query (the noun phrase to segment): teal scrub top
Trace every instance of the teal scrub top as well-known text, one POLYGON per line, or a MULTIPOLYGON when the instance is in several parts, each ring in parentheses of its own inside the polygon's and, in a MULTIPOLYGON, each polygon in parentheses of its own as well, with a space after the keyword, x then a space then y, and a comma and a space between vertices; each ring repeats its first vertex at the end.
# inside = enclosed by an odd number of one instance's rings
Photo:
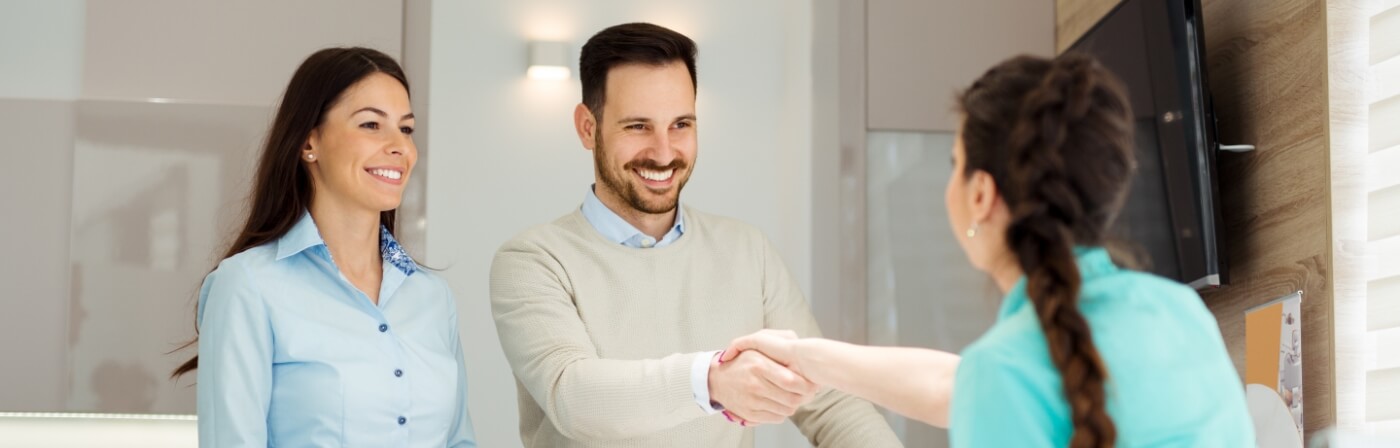
MULTIPOLYGON (((1093 340, 1108 369, 1107 409, 1117 429, 1117 446, 1255 447, 1253 424, 1246 407, 1243 384, 1228 355, 1215 320, 1193 289, 1158 276, 1117 268, 1104 248, 1078 248, 1075 252, 1083 280, 1079 308, 1089 323, 1093 340)), ((1029 301, 1023 276, 1005 297, 994 326, 966 349, 956 375, 950 420, 950 436, 953 447, 1067 447, 1073 428, 1058 369, 1053 364, 1034 307, 1029 301)))

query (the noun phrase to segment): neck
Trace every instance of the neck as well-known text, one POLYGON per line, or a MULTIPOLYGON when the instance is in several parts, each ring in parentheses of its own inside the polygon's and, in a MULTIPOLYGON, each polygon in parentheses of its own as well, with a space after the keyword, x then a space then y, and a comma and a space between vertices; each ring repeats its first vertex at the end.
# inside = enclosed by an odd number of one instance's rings
POLYGON ((995 259, 989 266, 988 272, 995 282, 1003 295, 1011 290, 1024 274, 1017 259, 1013 254, 1005 253, 995 259))
POLYGON ((379 214, 360 210, 350 210, 330 204, 326 201, 313 201, 310 211, 320 234, 335 261, 338 268, 348 276, 357 277, 381 269, 382 258, 379 254, 379 214))
POLYGON ((666 213, 656 214, 646 213, 630 206, 627 201, 600 182, 597 182, 594 189, 595 194, 606 207, 641 232, 658 240, 662 240, 675 223, 676 207, 666 213))

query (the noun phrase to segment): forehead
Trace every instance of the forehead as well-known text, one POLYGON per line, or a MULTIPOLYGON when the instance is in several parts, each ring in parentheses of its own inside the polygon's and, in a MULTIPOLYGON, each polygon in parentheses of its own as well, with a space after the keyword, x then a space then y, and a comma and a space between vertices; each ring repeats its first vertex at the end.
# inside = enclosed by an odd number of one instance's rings
POLYGON ((382 108, 392 108, 396 112, 407 113, 410 106, 407 90, 397 79, 384 73, 376 72, 353 84, 344 91, 338 99, 335 108, 350 108, 350 110, 356 110, 364 106, 372 105, 382 108))
POLYGON ((695 97, 694 85, 686 65, 680 60, 661 65, 634 63, 619 65, 609 70, 607 79, 605 109, 677 109, 684 113, 693 113, 695 97))

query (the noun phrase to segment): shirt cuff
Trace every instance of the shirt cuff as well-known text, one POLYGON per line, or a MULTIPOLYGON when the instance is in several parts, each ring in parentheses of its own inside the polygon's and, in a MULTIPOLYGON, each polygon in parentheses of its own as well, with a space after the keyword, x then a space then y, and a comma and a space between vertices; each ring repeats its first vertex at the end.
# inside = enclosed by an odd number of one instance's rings
POLYGON ((708 379, 710 366, 713 359, 720 351, 711 351, 709 352, 702 352, 697 355, 692 362, 691 375, 691 384, 696 403, 708 416, 723 411, 722 407, 712 406, 708 384, 708 379))

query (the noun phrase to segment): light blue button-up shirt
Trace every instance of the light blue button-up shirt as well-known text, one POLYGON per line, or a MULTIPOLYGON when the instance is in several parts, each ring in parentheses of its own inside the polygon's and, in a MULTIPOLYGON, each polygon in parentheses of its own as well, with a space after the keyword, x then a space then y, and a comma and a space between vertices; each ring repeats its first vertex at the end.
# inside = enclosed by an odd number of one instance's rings
MULTIPOLYGON (((1090 325, 1093 341, 1107 368, 1107 410, 1117 429, 1117 446, 1255 447, 1253 425, 1245 404, 1244 388, 1226 350, 1216 322, 1195 291, 1183 285, 1155 276, 1116 268, 1104 248, 1080 249, 1075 251, 1082 278, 1080 310, 1090 325)), ((1051 360, 1037 314, 1026 293, 1024 276, 1005 297, 994 326, 964 351, 956 375, 950 420, 950 438, 954 447, 1067 447, 1073 428, 1059 372, 1051 360)))
POLYGON ((669 231, 659 240, 644 233, 636 228, 610 209, 597 197, 593 187, 589 187, 580 210, 585 219, 602 235, 610 241, 633 248, 660 248, 671 244, 681 237, 685 232, 684 211, 678 204, 676 208, 676 217, 673 225, 669 231))
MULTIPOLYGON (((659 240, 640 231, 606 206, 596 195, 594 187, 590 187, 579 210, 592 227, 608 240, 621 245, 638 249, 661 248, 673 243, 685 233, 684 208, 677 204, 675 221, 670 230, 659 240)), ((712 406, 708 386, 708 377, 710 361, 719 350, 707 353, 703 353, 692 361, 691 372, 691 385, 696 404, 708 414, 719 413, 723 408, 712 406)))
POLYGON ((418 268, 386 230, 381 228, 381 253, 384 261, 378 306, 340 274, 309 213, 276 242, 255 247, 222 261, 206 278, 200 292, 198 324, 200 330, 197 400, 200 447, 337 446, 412 447, 476 447, 467 407, 466 378, 454 299, 445 281, 418 268))

